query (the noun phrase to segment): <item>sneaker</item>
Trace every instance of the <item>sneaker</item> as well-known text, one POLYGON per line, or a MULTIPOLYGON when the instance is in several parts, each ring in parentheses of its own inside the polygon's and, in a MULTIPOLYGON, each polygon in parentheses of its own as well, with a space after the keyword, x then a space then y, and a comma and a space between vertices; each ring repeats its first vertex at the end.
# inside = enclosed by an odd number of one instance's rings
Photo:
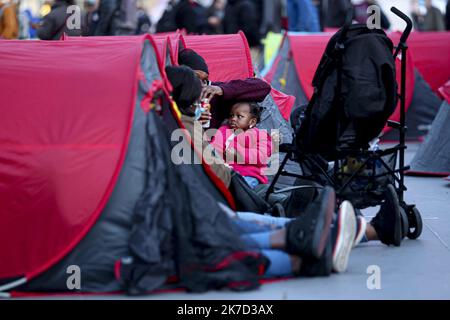
POLYGON ((330 187, 325 187, 318 196, 307 208, 303 215, 290 222, 286 226, 286 252, 297 255, 303 258, 308 257, 320 258, 324 252, 330 232, 330 227, 335 207, 335 203, 336 199, 334 190, 330 187))
POLYGON ((339 209, 333 230, 333 247, 332 260, 333 270, 338 273, 346 271, 351 250, 353 247, 355 240, 357 224, 354 208, 349 201, 344 201, 341 205, 339 209))
POLYGON ((333 266, 332 259, 332 241, 331 237, 328 237, 326 247, 322 256, 320 259, 308 257, 302 258, 302 262, 299 275, 307 277, 321 277, 328 276, 331 274, 333 266))
POLYGON ((367 222, 364 216, 356 214, 356 233, 353 245, 353 247, 356 247, 362 240, 365 234, 367 226, 367 222))
POLYGON ((313 182, 297 178, 293 186, 303 186, 303 188, 296 189, 292 190, 289 196, 285 201, 284 205, 286 214, 286 217, 295 218, 301 216, 306 209, 307 209, 308 205, 316 199, 318 193, 317 188, 321 186, 313 182))
POLYGON ((386 188, 384 195, 386 200, 381 204, 380 209, 376 216, 369 222, 374 228, 381 242, 387 245, 391 245, 400 246, 403 232, 402 227, 401 215, 399 207, 399 202, 395 188, 390 184, 386 188))

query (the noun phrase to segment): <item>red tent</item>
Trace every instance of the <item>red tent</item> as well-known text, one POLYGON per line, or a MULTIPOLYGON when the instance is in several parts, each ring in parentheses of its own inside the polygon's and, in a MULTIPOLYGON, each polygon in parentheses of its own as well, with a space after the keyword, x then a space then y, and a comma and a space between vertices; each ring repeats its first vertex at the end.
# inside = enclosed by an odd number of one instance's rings
MULTIPOLYGON (((430 85, 433 91, 437 93, 440 87, 444 85, 450 78, 450 32, 413 32, 408 40, 409 49, 412 55, 414 65, 424 78, 426 82, 430 85)), ((389 35, 396 44, 400 36, 400 33, 394 33, 389 35)))
POLYGON ((177 31, 177 32, 152 35, 157 47, 158 51, 161 56, 165 56, 166 52, 170 54, 170 59, 171 65, 178 65, 178 54, 180 46, 185 48, 184 40, 181 32, 177 31), (169 46, 168 50, 167 51, 166 46, 169 46), (163 54, 163 49, 165 51, 163 54))
POLYGON ((0 86, 2 93, 2 113, 0 129, 0 204, 0 278, 23 276, 29 279, 44 271, 68 253, 83 237, 95 222, 105 205, 115 184, 126 152, 136 95, 137 85, 141 72, 139 63, 145 41, 151 42, 150 36, 128 41, 126 47, 118 42, 96 42, 82 43, 78 41, 50 42, 20 41, 0 41, 0 86), (90 62, 80 70, 83 61, 90 62))
POLYGON ((243 79, 254 76, 254 72, 251 59, 250 51, 245 35, 241 32, 237 34, 198 36, 181 36, 187 48, 191 48, 197 52, 207 61, 209 70, 209 77, 211 81, 227 81, 235 79, 243 79))

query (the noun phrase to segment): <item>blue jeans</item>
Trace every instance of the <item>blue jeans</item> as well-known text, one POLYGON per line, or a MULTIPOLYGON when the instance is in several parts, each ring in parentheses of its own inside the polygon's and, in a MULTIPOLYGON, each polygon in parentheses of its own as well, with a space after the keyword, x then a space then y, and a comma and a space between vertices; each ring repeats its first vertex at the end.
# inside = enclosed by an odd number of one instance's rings
POLYGON ((253 177, 247 176, 243 176, 243 177, 249 186, 253 189, 260 184, 259 180, 253 177))
POLYGON ((269 267, 264 275, 266 277, 271 277, 292 276, 293 274, 291 260, 288 254, 281 250, 272 249, 270 243, 270 236, 274 230, 282 228, 291 219, 285 218, 278 218, 245 212, 237 212, 237 218, 232 218, 233 225, 237 232, 241 234, 240 238, 248 249, 252 250, 256 249, 269 259, 270 263, 269 267))
POLYGON ((240 211, 236 212, 237 216, 240 220, 257 222, 261 224, 269 225, 273 227, 277 227, 281 228, 285 226, 285 225, 293 219, 289 218, 279 217, 275 217, 268 215, 263 215, 251 212, 238 212, 240 211))
POLYGON ((320 32, 320 26, 318 12, 316 7, 312 4, 311 0, 287 0, 288 23, 288 27, 289 31, 306 32, 320 32))

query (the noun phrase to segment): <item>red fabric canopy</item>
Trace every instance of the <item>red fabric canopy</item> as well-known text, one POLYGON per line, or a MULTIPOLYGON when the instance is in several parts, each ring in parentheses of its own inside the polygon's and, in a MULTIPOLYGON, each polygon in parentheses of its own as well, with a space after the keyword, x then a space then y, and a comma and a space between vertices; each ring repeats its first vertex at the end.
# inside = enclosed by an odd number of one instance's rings
POLYGON ((181 33, 177 31, 177 32, 172 33, 156 34, 151 36, 154 40, 158 51, 160 56, 165 58, 165 51, 163 56, 163 50, 167 50, 164 47, 168 45, 169 46, 171 62, 172 65, 178 65, 178 54, 181 41, 185 47, 181 33))
MULTIPOLYGON (((433 91, 437 93, 439 88, 447 82, 450 78, 450 32, 412 32, 408 40, 408 46, 414 62, 414 65, 422 75, 426 81, 431 87, 433 91)), ((393 33, 389 36, 394 42, 394 44, 397 44, 401 35, 400 33, 393 33)))
POLYGON ((249 77, 253 77, 254 73, 251 58, 250 52, 247 41, 243 33, 236 34, 199 36, 182 36, 186 47, 194 50, 202 56, 207 62, 209 70, 209 79, 212 81, 227 81, 237 79, 244 79, 249 77))
MULTIPOLYGON (((235 79, 243 79, 255 76, 251 59, 250 50, 244 34, 240 32, 237 34, 232 34, 212 36, 182 36, 181 40, 187 48, 191 48, 200 54, 206 60, 209 70, 209 79, 212 81, 229 81, 235 79)), ((290 113, 295 102, 295 98, 287 95, 272 88, 271 94, 283 117, 288 121, 290 113)))
POLYGON ((103 209, 113 189, 126 153, 135 103, 140 61, 144 40, 150 37, 136 37, 125 45, 120 41, 103 41, 92 39, 81 41, 0 41, 0 90, 2 99, 0 127, 0 278, 25 276, 29 279, 44 271, 68 253, 87 233, 103 209))

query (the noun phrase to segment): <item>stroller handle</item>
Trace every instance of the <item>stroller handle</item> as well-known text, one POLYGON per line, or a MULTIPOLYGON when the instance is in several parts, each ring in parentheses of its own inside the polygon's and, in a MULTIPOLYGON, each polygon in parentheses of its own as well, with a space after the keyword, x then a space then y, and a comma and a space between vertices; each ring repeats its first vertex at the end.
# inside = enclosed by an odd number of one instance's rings
POLYGON ((395 7, 391 7, 391 12, 392 12, 405 21, 407 25, 405 29, 402 34, 401 38, 400 39, 400 43, 406 43, 407 40, 411 32, 413 25, 413 24, 410 18, 405 14, 401 11, 395 7))

